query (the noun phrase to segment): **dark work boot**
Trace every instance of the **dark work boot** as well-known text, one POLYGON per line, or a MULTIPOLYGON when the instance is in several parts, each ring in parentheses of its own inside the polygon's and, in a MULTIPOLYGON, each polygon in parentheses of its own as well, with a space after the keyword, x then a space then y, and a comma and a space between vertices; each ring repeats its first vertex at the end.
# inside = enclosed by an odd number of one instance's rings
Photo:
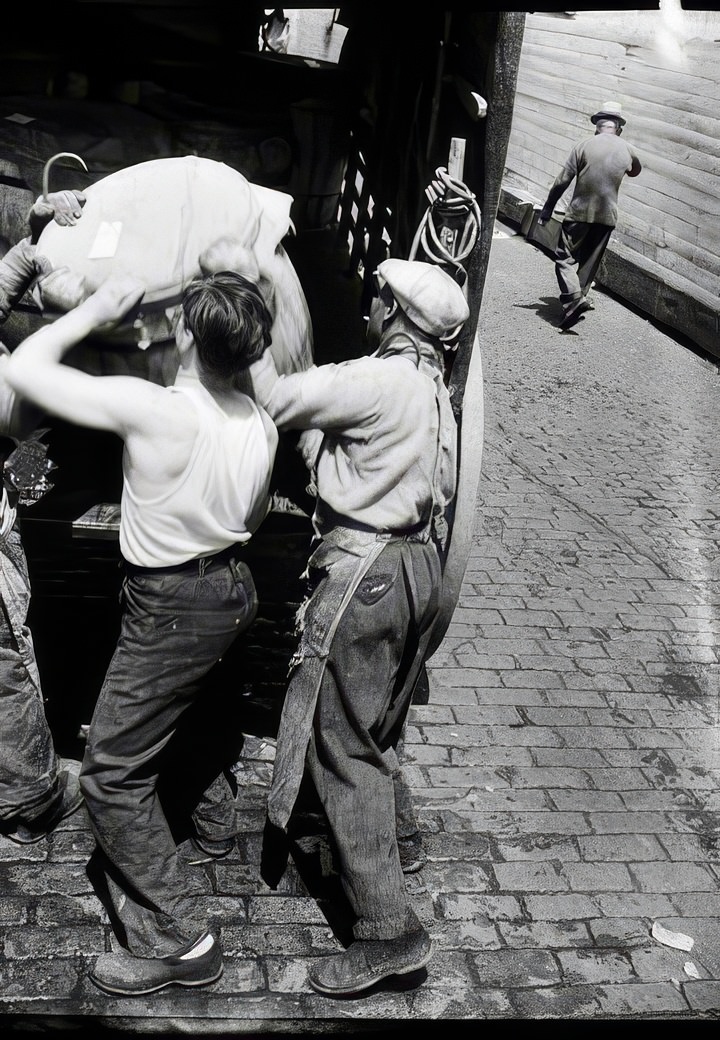
POLYGON ((66 767, 60 771, 58 778, 58 791, 51 805, 37 817, 31 820, 20 820, 14 830, 6 834, 9 839, 19 844, 33 844, 39 842, 55 829, 60 822, 78 810, 84 802, 77 775, 66 767))
POLYGON ((99 956, 90 977, 91 981, 107 993, 133 996, 147 994, 172 985, 195 987, 207 985, 219 979, 223 971, 222 950, 210 932, 205 932, 195 941, 165 957, 138 957, 123 949, 99 956))
POLYGON ((342 953, 325 957, 310 968, 308 977, 311 987, 322 994, 333 996, 349 996, 362 991, 391 976, 410 974, 424 967, 432 957, 433 943, 428 933, 423 929, 397 938, 384 940, 356 940, 342 953))

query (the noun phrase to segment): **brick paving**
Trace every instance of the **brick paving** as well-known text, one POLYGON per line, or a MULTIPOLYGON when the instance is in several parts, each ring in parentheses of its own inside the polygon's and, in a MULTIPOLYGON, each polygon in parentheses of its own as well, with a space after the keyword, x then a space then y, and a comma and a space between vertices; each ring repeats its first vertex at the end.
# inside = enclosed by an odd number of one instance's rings
POLYGON ((342 927, 323 830, 306 829, 298 856, 273 889, 260 876, 263 814, 273 745, 249 744, 244 809, 245 834, 230 859, 197 869, 197 887, 226 950, 225 974, 215 986, 200 991, 168 990, 144 998, 113 999, 94 989, 85 972, 109 941, 109 925, 85 873, 92 842, 82 810, 41 845, 22 849, 0 837, 0 1000, 7 1028, 240 1033, 373 1032, 422 1020, 717 1020, 720 1016, 720 856, 718 850, 720 565, 718 559, 720 420, 718 367, 598 290, 594 309, 572 331, 559 333, 553 264, 537 249, 498 224, 481 316, 485 404, 485 441, 472 548, 458 606, 444 642, 429 663, 430 701, 413 707, 403 750, 430 861, 407 881, 416 907, 438 948, 424 979, 341 1002, 312 993, 304 980, 309 959, 337 949, 342 927), (660 943, 650 934, 654 922, 694 939, 690 952, 660 943))

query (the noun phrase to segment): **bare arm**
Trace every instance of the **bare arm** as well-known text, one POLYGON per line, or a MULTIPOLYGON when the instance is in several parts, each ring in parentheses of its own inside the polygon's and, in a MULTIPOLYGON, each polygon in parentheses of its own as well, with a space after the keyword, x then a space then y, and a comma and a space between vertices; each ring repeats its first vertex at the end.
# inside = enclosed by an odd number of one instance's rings
POLYGON ((116 324, 143 296, 143 287, 133 278, 118 276, 109 279, 91 296, 77 307, 30 336, 17 347, 4 365, 4 377, 11 389, 48 413, 79 425, 114 432, 125 438, 129 429, 137 429, 154 420, 153 403, 162 389, 140 378, 123 376, 92 376, 62 363, 69 350, 93 332, 116 324))
POLYGON ((0 435, 6 436, 19 440, 27 439, 39 426, 45 415, 42 409, 37 408, 34 404, 23 399, 7 384, 5 376, 6 367, 11 351, 0 341, 0 435))

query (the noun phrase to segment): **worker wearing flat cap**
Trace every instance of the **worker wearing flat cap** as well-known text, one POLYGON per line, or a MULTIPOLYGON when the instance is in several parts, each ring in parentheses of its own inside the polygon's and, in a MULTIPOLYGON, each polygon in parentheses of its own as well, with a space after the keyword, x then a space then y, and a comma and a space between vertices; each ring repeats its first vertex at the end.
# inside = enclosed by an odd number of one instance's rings
POLYGON ((313 520, 318 539, 308 565, 309 594, 298 615, 299 640, 279 729, 273 782, 267 807, 271 824, 286 828, 305 767, 321 798, 338 852, 340 879, 355 916, 353 943, 345 951, 324 958, 310 968, 309 982, 316 991, 333 996, 353 995, 392 975, 416 971, 431 959, 432 941, 409 904, 396 839, 393 773, 397 763, 395 752, 440 604, 446 508, 455 494, 457 429, 443 375, 445 345, 450 347, 470 314, 466 299, 455 279, 437 265, 389 258, 376 269, 378 295, 371 309, 368 334, 374 354, 278 377, 268 351, 250 370, 257 398, 280 428, 317 432, 305 440, 306 461, 311 465, 318 498, 313 520))
POLYGON ((555 258, 555 272, 560 291, 560 302, 563 309, 560 325, 563 329, 573 326, 591 306, 587 297, 618 218, 618 195, 624 176, 636 177, 641 171, 641 163, 634 149, 619 138, 626 121, 623 117, 621 105, 614 101, 606 101, 589 119, 595 127, 595 135, 586 138, 573 148, 563 168, 552 185, 539 215, 539 222, 542 226, 551 218, 556 204, 571 184, 575 182, 572 197, 563 218, 555 258))

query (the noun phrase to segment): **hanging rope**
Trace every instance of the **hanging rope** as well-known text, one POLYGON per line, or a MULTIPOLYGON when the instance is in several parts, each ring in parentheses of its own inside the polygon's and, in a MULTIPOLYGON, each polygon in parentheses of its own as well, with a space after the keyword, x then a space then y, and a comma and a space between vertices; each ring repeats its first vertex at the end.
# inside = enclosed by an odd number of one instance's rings
POLYGON ((481 213, 474 194, 467 187, 464 183, 451 177, 445 168, 436 169, 435 180, 425 189, 430 203, 419 225, 411 247, 409 259, 415 259, 421 250, 429 262, 450 265, 460 270, 475 246, 481 228, 481 213))

